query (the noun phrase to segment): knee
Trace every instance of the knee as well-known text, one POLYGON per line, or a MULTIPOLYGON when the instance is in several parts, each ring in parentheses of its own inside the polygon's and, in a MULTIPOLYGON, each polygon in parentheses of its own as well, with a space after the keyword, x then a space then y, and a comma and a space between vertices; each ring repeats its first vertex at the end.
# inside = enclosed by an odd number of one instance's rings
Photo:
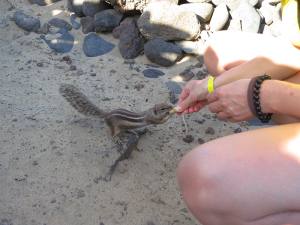
POLYGON ((208 209, 213 209, 214 207, 213 197, 216 192, 218 188, 219 179, 221 170, 213 161, 213 157, 210 156, 209 151, 207 151, 200 146, 189 153, 182 159, 178 166, 177 171, 177 178, 180 189, 184 200, 186 204, 193 214, 198 218, 205 215, 208 211, 208 209))
POLYGON ((220 44, 219 42, 221 41, 219 37, 219 35, 213 34, 210 38, 206 45, 206 47, 203 55, 204 61, 205 66, 206 64, 206 68, 207 68, 209 73, 215 76, 216 76, 224 72, 224 66, 226 65, 222 65, 220 58, 221 58, 219 48, 220 44))

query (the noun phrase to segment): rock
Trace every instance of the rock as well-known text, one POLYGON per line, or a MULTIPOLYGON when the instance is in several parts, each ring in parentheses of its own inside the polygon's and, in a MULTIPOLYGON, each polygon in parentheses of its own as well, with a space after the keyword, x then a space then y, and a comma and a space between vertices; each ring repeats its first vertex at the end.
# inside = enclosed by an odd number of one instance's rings
POLYGON ((278 21, 276 22, 274 22, 269 26, 271 34, 273 35, 271 36, 277 37, 282 35, 283 26, 282 22, 278 21))
MULTIPOLYGON (((119 26, 114 29, 112 33, 113 37, 117 39, 120 38, 121 31, 122 32, 126 32, 127 28, 131 26, 132 26, 133 20, 133 18, 129 17, 126 18, 121 22, 119 26)), ((135 25, 136 27, 136 23, 135 21, 135 25)))
POLYGON ((187 0, 187 2, 192 3, 208 3, 212 1, 210 0, 187 0))
POLYGON ((159 65, 166 66, 170 66, 176 63, 176 61, 177 61, 182 58, 183 54, 181 49, 176 45, 172 43, 164 41, 164 40, 157 38, 149 41, 145 44, 144 48, 144 52, 147 58, 151 61, 159 65))
POLYGON ((123 16, 123 15, 115 10, 111 9, 107 9, 95 14, 94 18, 95 30, 97 32, 108 32, 112 31, 115 27, 119 26, 120 23, 123 16))
POLYGON ((185 71, 180 72, 179 76, 181 80, 186 82, 192 79, 195 75, 193 71, 190 69, 188 68, 184 70, 185 71))
POLYGON ((175 94, 180 94, 182 90, 181 86, 176 82, 172 81, 169 81, 165 83, 168 89, 175 94))
POLYGON ((30 0, 28 1, 32 4, 36 4, 41 6, 45 6, 50 5, 59 1, 62 1, 60 0, 30 0))
POLYGON ((82 10, 84 15, 87 16, 93 17, 95 14, 106 9, 109 9, 109 5, 103 0, 85 0, 82 5, 82 10))
POLYGON ((273 21, 273 17, 275 9, 275 7, 268 4, 264 4, 264 1, 260 9, 259 10, 260 13, 264 19, 265 24, 270 25, 273 21))
POLYGON ((157 78, 166 74, 162 71, 157 69, 153 69, 149 68, 150 69, 146 69, 143 71, 143 75, 148 78, 157 78))
POLYGON ((206 134, 214 135, 215 134, 215 130, 211 127, 208 127, 205 131, 206 134))
POLYGON ((67 4, 67 8, 72 12, 74 12, 77 16, 81 17, 84 16, 82 7, 84 2, 86 1, 84 0, 68 0, 67 4))
POLYGON ((16 25, 25 30, 29 32, 34 32, 38 31, 41 25, 39 19, 26 14, 24 12, 20 11, 16 11, 13 16, 13 20, 15 21, 16 25))
POLYGON ((48 33, 50 29, 50 25, 48 23, 44 23, 46 24, 42 24, 44 25, 40 27, 37 32, 39 34, 47 34, 48 33))
POLYGON ((49 25, 52 26, 62 29, 68 30, 68 31, 72 30, 72 25, 70 24, 66 21, 62 19, 58 18, 54 18, 49 21, 48 22, 49 25))
POLYGON ((203 32, 202 30, 200 34, 201 40, 203 40, 205 42, 208 40, 211 34, 211 32, 209 31, 203 30, 203 32))
POLYGON ((85 34, 92 32, 96 31, 95 30, 94 22, 94 18, 92 17, 83 17, 83 19, 82 17, 80 21, 82 28, 82 32, 85 34))
POLYGON ((204 144, 205 142, 202 138, 198 138, 197 142, 199 143, 197 144, 204 144))
POLYGON ((71 51, 73 47, 74 43, 74 37, 67 31, 63 29, 61 29, 54 37, 53 39, 50 39, 44 35, 41 35, 40 38, 45 41, 45 42, 49 47, 50 48, 56 52, 61 53, 66 53, 71 51), (59 35, 58 37, 56 36, 59 35))
POLYGON ((255 7, 257 4, 258 6, 259 1, 260 0, 248 0, 251 5, 255 7))
POLYGON ((114 47, 114 45, 107 41, 106 41, 100 37, 95 33, 89 33, 85 38, 83 44, 83 50, 86 56, 91 57, 99 56, 107 53, 111 51, 114 47))
POLYGON ((128 59, 132 59, 137 57, 143 51, 144 45, 144 41, 140 34, 136 24, 136 21, 133 19, 131 19, 131 22, 127 22, 122 25, 124 29, 120 31, 120 39, 118 47, 121 54, 123 58, 128 59))
POLYGON ((265 2, 271 5, 276 5, 280 3, 282 1, 280 0, 264 0, 265 2))
POLYGON ((182 50, 184 52, 188 54, 201 55, 205 54, 204 53, 205 45, 203 40, 201 39, 197 40, 199 41, 177 41, 175 42, 177 46, 179 46, 182 50))
POLYGON ((230 10, 234 10, 238 8, 241 3, 242 2, 247 0, 225 0, 225 4, 227 5, 230 10))
POLYGON ((166 40, 194 40, 198 38, 200 33, 200 23, 196 15, 192 12, 185 11, 181 10, 180 6, 166 2, 153 2, 148 5, 145 9, 138 21, 138 26, 141 33, 148 39, 160 38, 166 40))
POLYGON ((237 19, 231 19, 228 27, 228 30, 235 31, 240 31, 242 30, 241 25, 241 21, 237 19))
MULTIPOLYGON (((149 0, 125 0, 127 1, 121 0, 105 0, 109 3, 115 8, 119 11, 123 13, 131 13, 137 11, 143 12, 145 8, 148 4, 151 1, 149 0)), ((178 4, 178 0, 164 0, 176 4, 178 4)))
POLYGON ((71 13, 70 20, 72 27, 73 28, 77 30, 81 27, 81 26, 80 22, 77 21, 77 17, 75 13, 71 13))
POLYGON ((186 135, 183 139, 184 142, 187 143, 192 143, 194 141, 194 137, 191 135, 186 135))
POLYGON ((215 9, 210 22, 210 29, 211 31, 215 31, 222 30, 225 25, 228 21, 229 17, 229 15, 226 4, 224 3, 220 3, 215 9))
POLYGON ((209 21, 210 20, 213 13, 214 8, 213 8, 212 4, 206 3, 187 3, 179 6, 182 10, 184 10, 192 12, 199 16, 200 21, 204 22, 205 23, 209 21))
POLYGON ((241 20, 241 23, 242 31, 248 32, 252 32, 256 33, 258 32, 260 28, 261 18, 260 16, 253 6, 246 2, 241 2, 241 3, 238 8, 231 13, 233 19, 241 20))

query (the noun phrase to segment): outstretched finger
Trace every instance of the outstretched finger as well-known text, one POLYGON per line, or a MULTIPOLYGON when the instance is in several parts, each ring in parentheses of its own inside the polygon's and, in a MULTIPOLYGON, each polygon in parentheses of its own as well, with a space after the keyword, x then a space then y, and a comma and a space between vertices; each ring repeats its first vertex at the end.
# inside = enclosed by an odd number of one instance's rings
POLYGON ((190 90, 188 89, 183 89, 179 97, 179 104, 181 102, 189 96, 190 92, 190 90))

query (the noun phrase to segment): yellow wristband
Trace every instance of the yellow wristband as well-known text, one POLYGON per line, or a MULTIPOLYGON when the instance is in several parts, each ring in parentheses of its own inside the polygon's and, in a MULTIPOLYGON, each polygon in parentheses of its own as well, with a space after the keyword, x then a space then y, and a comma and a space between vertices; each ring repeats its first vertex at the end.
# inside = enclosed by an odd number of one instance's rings
POLYGON ((208 78, 207 87, 208 93, 213 93, 214 89, 214 80, 215 78, 213 76, 209 75, 208 78))

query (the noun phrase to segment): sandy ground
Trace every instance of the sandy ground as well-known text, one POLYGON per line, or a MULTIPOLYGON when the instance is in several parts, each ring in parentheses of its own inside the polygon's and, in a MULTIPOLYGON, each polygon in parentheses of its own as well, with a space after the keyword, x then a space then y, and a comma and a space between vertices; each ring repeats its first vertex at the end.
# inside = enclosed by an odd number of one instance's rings
MULTIPOLYGON (((248 126, 220 122, 205 110, 185 118, 189 128, 188 132, 196 139, 188 145, 182 139, 185 135, 182 120, 179 116, 172 117, 166 124, 149 127, 149 131, 140 141, 138 147, 140 151, 134 151, 130 159, 120 163, 110 182, 103 181, 98 178, 105 174, 117 155, 107 127, 102 121, 86 118, 72 109, 58 93, 58 88, 61 83, 72 83, 78 86, 99 106, 105 109, 122 107, 136 111, 142 111, 159 102, 168 101, 169 95, 165 83, 189 65, 198 63, 195 59, 185 59, 172 68, 159 68, 167 74, 157 79, 146 79, 141 72, 149 62, 143 56, 136 59, 134 64, 125 63, 117 49, 103 56, 92 58, 86 57, 82 51, 83 34, 73 29, 71 33, 76 37, 76 44, 71 52, 67 54, 56 54, 34 33, 26 34, 11 21, 4 19, 16 10, 8 11, 10 7, 6 0, 0 0, 0 18, 2 22, 0 30, 0 118, 0 225, 107 225, 193 225, 197 224, 183 203, 177 186, 175 174, 177 165, 184 154, 197 145, 197 139, 201 138, 205 141, 233 133, 236 128, 247 130, 248 126), (69 67, 62 59, 64 55, 69 55, 78 70, 70 72, 69 67), (205 134, 206 127, 213 127, 215 134, 205 134), (143 83, 143 89, 136 88, 143 83)), ((26 0, 14 0, 14 4, 17 9, 24 9, 36 15, 44 22, 51 18, 53 13, 60 13, 56 16, 70 21, 65 13, 61 12, 64 2, 45 7, 28 4, 26 0)), ((118 44, 110 35, 101 35, 105 40, 118 44)))

